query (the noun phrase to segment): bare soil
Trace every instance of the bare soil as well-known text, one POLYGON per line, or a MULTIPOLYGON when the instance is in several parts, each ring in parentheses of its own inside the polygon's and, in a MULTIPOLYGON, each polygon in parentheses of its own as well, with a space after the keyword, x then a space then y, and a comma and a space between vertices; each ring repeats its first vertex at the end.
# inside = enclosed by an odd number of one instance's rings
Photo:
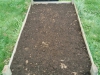
POLYGON ((90 75, 90 68, 91 64, 88 53, 87 52, 86 46, 84 42, 79 24, 79 23, 75 10, 74 6, 71 4, 34 4, 31 8, 23 31, 22 32, 21 37, 19 41, 16 53, 15 53, 13 61, 11 65, 12 75, 90 75))

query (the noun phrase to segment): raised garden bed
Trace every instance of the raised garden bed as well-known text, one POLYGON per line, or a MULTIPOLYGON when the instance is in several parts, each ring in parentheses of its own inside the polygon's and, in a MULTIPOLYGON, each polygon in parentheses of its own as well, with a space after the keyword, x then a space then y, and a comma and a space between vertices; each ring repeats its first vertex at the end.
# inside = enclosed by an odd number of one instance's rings
MULTIPOLYGON (((16 50, 15 55, 13 52, 13 56, 9 66, 10 66, 12 73, 12 75, 91 75, 90 72, 91 66, 94 65, 91 55, 88 50, 86 42, 84 41, 82 29, 81 29, 79 20, 74 6, 72 3, 50 4, 40 4, 35 3, 33 6, 32 4, 23 30, 21 33, 20 39, 16 42, 18 42, 18 46, 16 46, 16 50)), ((92 66, 92 71, 94 74, 94 69, 92 66)), ((95 75, 97 75, 96 73, 95 75)))

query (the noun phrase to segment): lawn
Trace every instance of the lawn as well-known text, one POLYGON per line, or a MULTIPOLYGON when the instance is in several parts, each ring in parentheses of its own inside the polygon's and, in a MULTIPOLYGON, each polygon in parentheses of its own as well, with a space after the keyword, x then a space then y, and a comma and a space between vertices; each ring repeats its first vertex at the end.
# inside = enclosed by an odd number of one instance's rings
POLYGON ((29 0, 0 0, 0 73, 1 73, 3 66, 8 63, 10 57, 15 43, 19 33, 23 20, 25 16, 25 11, 26 13, 29 4, 29 0))
MULTIPOLYGON (((28 7, 29 3, 30 0, 0 0, 0 73, 4 65, 8 63, 10 57, 15 43, 19 33, 23 20, 25 16, 25 13, 28 7)), ((100 11, 100 0, 75 0, 75 2, 77 6, 81 20, 86 36, 89 46, 90 49, 93 57, 94 61, 98 67, 99 69, 99 75, 100 75, 100 49, 99 51, 100 47, 100 34, 99 36, 100 30, 100 13, 99 15, 100 11)))
POLYGON ((82 25, 84 29, 86 36, 89 46, 91 52, 95 63, 98 67, 99 69, 99 75, 100 75, 100 13, 99 15, 100 11, 100 8, 99 10, 100 4, 100 0, 76 0, 75 2, 77 6, 79 13, 79 15, 81 19, 82 25))

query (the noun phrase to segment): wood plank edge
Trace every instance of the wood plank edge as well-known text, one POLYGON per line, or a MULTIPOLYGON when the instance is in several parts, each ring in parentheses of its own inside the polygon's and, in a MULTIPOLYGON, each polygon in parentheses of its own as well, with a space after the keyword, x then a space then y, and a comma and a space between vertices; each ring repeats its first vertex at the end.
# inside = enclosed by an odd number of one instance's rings
POLYGON ((98 75, 98 69, 94 62, 93 57, 92 59, 92 55, 89 48, 86 38, 85 33, 83 29, 82 24, 80 20, 80 18, 78 14, 78 11, 76 7, 75 2, 74 5, 77 16, 81 30, 83 38, 85 42, 86 47, 91 61, 92 66, 91 64, 91 70, 90 71, 91 75, 98 75))
POLYGON ((73 3, 70 1, 37 1, 39 2, 35 1, 35 3, 33 0, 32 4, 66 4, 73 3))
POLYGON ((31 5, 32 4, 30 4, 25 17, 24 21, 23 21, 21 29, 19 34, 15 45, 13 51, 12 55, 10 59, 9 66, 10 67, 15 53, 17 48, 20 37, 24 27, 28 16, 29 10, 30 12, 31 5))

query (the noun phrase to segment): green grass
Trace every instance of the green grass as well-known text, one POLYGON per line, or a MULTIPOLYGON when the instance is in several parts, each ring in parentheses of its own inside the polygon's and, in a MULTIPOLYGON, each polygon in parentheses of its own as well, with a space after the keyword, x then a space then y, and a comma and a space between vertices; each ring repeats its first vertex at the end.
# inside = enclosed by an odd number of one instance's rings
POLYGON ((79 12, 79 16, 80 16, 83 27, 85 32, 86 36, 89 46, 90 49, 95 63, 98 67, 99 69, 99 75, 100 75, 100 13, 99 15, 100 11, 100 8, 99 10, 100 4, 100 0, 76 0, 75 2, 77 6, 79 12))
POLYGON ((10 57, 15 43, 19 33, 23 20, 25 16, 25 13, 27 9, 29 4, 29 0, 0 0, 0 74, 2 70, 4 65, 9 63, 8 62, 8 61, 10 57))
MULTIPOLYGON (((11 55, 13 48, 19 33, 22 23, 23 20, 25 16, 25 13, 28 7, 27 8, 29 1, 30 0, 0 0, 0 74, 2 69, 5 64, 8 64, 9 59, 11 55)), ((100 14, 100 8, 99 10, 100 4, 100 0, 75 0, 75 2, 77 6, 81 20, 86 36, 89 46, 90 49, 93 57, 94 61, 98 67, 99 69, 99 75, 100 75, 100 49, 99 51, 100 47, 100 34, 99 36, 100 30, 100 16, 99 12, 100 14)), ((64 1, 66 0, 62 0, 64 1)))

